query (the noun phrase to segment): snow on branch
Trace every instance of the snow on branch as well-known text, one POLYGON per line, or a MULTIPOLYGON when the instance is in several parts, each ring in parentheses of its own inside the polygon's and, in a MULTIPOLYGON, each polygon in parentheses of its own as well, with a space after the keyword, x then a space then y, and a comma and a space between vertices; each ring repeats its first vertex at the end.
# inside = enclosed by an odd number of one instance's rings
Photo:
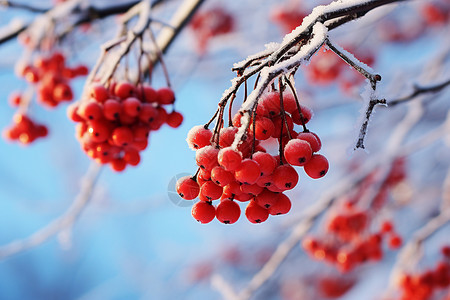
POLYGON ((0 246, 0 259, 5 259, 5 258, 35 247, 40 245, 50 239, 50 238, 71 227, 87 206, 92 197, 92 196, 101 168, 97 163, 92 163, 87 172, 81 181, 81 188, 79 193, 65 213, 28 237, 18 240, 13 241, 6 245, 0 246))

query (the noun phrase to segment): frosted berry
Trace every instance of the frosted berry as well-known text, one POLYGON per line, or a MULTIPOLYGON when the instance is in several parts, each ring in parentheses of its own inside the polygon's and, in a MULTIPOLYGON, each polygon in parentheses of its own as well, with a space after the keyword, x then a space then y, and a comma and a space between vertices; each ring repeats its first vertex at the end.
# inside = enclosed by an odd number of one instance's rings
POLYGON ((292 189, 297 185, 299 177, 296 171, 292 166, 288 165, 284 164, 286 165, 281 165, 277 167, 274 171, 273 176, 274 185, 279 189, 284 190, 288 190, 292 189))
POLYGON ((187 139, 186 140, 188 144, 191 149, 196 150, 204 147, 208 145, 210 145, 210 138, 211 140, 213 134, 211 130, 207 129, 205 129, 203 125, 197 125, 199 126, 194 126, 188 133, 187 139))
POLYGON ((265 189, 255 197, 255 202, 262 207, 266 208, 267 209, 277 202, 280 194, 278 193, 271 192, 270 190, 266 189, 265 189))
POLYGON ((125 113, 126 114, 131 117, 135 117, 138 116, 141 108, 141 101, 138 99, 134 97, 128 97, 130 98, 126 98, 122 103, 123 110, 125 113))
POLYGON ((217 185, 212 181, 208 181, 204 183, 203 183, 200 188, 200 195, 204 197, 200 197, 200 200, 206 201, 210 201, 218 199, 222 196, 223 189, 222 187, 217 185))
POLYGON ((226 147, 226 148, 221 149, 218 154, 218 162, 225 170, 229 171, 233 171, 237 169, 241 164, 242 160, 242 154, 238 151, 235 150, 230 147, 226 147))
POLYGON ((259 178, 261 173, 259 165, 256 161, 249 159, 243 159, 239 167, 235 170, 235 176, 236 180, 242 183, 251 184, 252 184, 256 183, 259 178))
POLYGON ((196 162, 199 167, 206 170, 211 171, 214 167, 218 165, 218 161, 217 158, 219 150, 213 146, 207 146, 197 150, 196 155, 196 162))
POLYGON ((314 154, 311 158, 309 162, 305 164, 304 169, 307 175, 313 179, 317 179, 323 177, 328 172, 329 166, 328 160, 322 155, 318 154, 314 154))
POLYGON ((310 144, 306 141, 298 139, 291 139, 286 145, 284 149, 284 156, 287 162, 292 165, 299 166, 303 166, 311 159, 313 151, 312 150, 310 144))
POLYGON ((321 141, 319 137, 315 134, 311 132, 302 132, 297 135, 297 139, 303 140, 309 143, 313 152, 318 152, 321 148, 321 141))

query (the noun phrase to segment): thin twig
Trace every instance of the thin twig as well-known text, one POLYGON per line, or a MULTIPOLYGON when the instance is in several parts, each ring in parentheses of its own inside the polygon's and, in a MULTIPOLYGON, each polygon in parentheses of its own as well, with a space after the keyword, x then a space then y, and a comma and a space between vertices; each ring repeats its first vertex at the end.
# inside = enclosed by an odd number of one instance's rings
POLYGON ((429 93, 435 93, 440 91, 446 87, 450 85, 450 79, 447 79, 447 80, 441 83, 420 87, 422 86, 415 85, 412 93, 406 96, 386 102, 389 107, 393 107, 399 104, 410 101, 414 99, 418 96, 422 94, 429 93))
POLYGON ((84 210, 91 199, 98 178, 101 170, 101 166, 93 162, 90 166, 87 172, 81 181, 81 188, 79 193, 65 213, 47 225, 28 237, 20 240, 16 240, 0 247, 0 259, 2 259, 17 254, 26 250, 40 245, 67 228, 71 227, 84 210))

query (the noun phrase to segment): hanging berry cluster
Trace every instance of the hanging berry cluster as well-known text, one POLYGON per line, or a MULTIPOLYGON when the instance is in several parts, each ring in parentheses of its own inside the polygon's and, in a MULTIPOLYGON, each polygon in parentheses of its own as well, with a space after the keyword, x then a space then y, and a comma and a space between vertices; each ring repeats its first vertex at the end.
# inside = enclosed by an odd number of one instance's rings
POLYGON ((76 136, 87 155, 101 164, 109 164, 116 171, 123 171, 127 165, 136 166, 140 161, 140 151, 146 149, 150 131, 156 131, 165 123, 175 128, 181 124, 183 116, 175 110, 168 114, 164 106, 173 105, 175 98, 174 92, 169 88, 161 88, 157 90, 146 84, 135 85, 126 81, 112 82, 109 87, 99 84, 93 84, 90 89, 89 96, 71 105, 68 110, 69 118, 77 124, 76 136))
MULTIPOLYGON (((71 106, 68 111, 69 118, 77 123, 76 136, 79 141, 84 152, 99 164, 109 164, 113 170, 119 172, 124 170, 127 165, 136 166, 140 161, 140 151, 146 149, 150 131, 158 131, 164 123, 176 129, 182 122, 183 116, 174 109, 175 98, 162 57, 162 50, 158 47, 151 29, 150 6, 148 2, 140 2, 139 21, 133 29, 120 31, 119 37, 103 45, 104 53, 99 59, 95 68, 89 75, 82 98, 71 106), (150 84, 153 66, 158 61, 162 64, 167 86, 157 89, 150 84), (132 60, 132 51, 137 51, 137 60, 132 60), (168 106, 173 111, 167 112, 168 106), (151 43, 146 44, 148 38, 151 43)), ((128 26, 128 20, 125 20, 123 26, 128 26)))
POLYGON ((291 92, 285 91, 280 80, 280 89, 276 91, 273 87, 262 95, 246 125, 243 112, 238 112, 232 117, 230 104, 229 117, 229 127, 223 128, 224 107, 220 105, 215 117, 219 115, 214 130, 207 129, 214 117, 207 125, 193 127, 188 134, 187 141, 190 148, 196 151, 196 162, 199 168, 195 175, 182 178, 177 182, 177 192, 185 200, 200 199, 192 208, 192 216, 201 223, 209 223, 215 218, 226 224, 236 223, 242 213, 238 202, 246 202, 245 215, 251 223, 260 223, 266 221, 270 215, 287 214, 291 208, 291 201, 283 192, 294 188, 298 184, 299 176, 294 166, 303 166, 307 175, 315 179, 323 177, 328 172, 328 160, 316 152, 321 149, 321 140, 316 134, 309 131, 306 126, 312 116, 312 111, 304 105, 300 105, 295 90, 291 87, 291 92), (278 142, 278 155, 269 154, 271 146, 278 142), (295 131, 294 125, 302 125, 303 133, 295 131), (220 198, 220 203, 215 207, 212 202, 220 198), (240 138, 238 134, 242 128, 245 132, 240 138))
POLYGON ((379 170, 373 171, 362 180, 351 194, 344 197, 344 201, 331 209, 328 216, 324 236, 320 238, 311 236, 304 239, 302 244, 305 251, 315 259, 329 263, 342 272, 347 272, 365 263, 382 259, 383 253, 383 240, 390 249, 398 249, 402 244, 402 238, 395 230, 392 222, 386 220, 377 224, 381 209, 386 206, 386 201, 388 193, 394 186, 405 180, 406 174, 404 157, 394 160, 388 173, 375 192, 371 189, 376 183, 375 179, 379 170), (371 196, 368 205, 362 201, 367 195, 371 196))
POLYGON ((13 92, 10 97, 9 105, 19 108, 19 112, 14 116, 13 121, 15 123, 4 131, 4 137, 10 140, 17 141, 25 145, 30 143, 38 138, 47 136, 48 130, 46 126, 38 124, 29 117, 28 113, 28 109, 35 90, 37 93, 37 101, 44 106, 50 108, 55 107, 61 103, 73 100, 73 92, 70 86, 70 80, 79 76, 85 76, 88 72, 87 68, 82 64, 72 68, 67 66, 65 56, 61 52, 55 51, 48 55, 41 54, 34 59, 33 63, 25 65, 19 68, 18 74, 27 81, 31 85, 28 91, 22 92, 13 92))
POLYGON ((441 294, 445 298, 445 290, 450 288, 450 246, 444 246, 442 249, 443 258, 437 264, 433 269, 430 269, 418 274, 403 274, 403 275, 399 282, 399 286, 401 289, 401 293, 400 300, 407 300, 411 299, 424 300, 435 299, 434 297, 441 294), (440 293, 444 291, 444 294, 440 293))

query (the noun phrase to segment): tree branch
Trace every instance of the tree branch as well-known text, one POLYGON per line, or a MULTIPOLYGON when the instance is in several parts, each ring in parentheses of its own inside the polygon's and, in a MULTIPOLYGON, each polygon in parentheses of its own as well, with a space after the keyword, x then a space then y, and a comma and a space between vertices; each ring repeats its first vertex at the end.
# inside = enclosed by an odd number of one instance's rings
POLYGON ((81 188, 79 193, 65 213, 28 237, 20 240, 13 241, 6 245, 0 246, 0 260, 37 246, 45 242, 62 231, 72 226, 91 200, 95 185, 99 176, 101 168, 97 163, 93 162, 84 176, 81 181, 81 188))
POLYGON ((395 106, 399 104, 413 100, 416 97, 422 94, 429 93, 435 93, 440 91, 446 87, 450 85, 450 79, 447 79, 447 80, 441 83, 431 85, 423 87, 414 84, 414 88, 412 93, 408 95, 401 98, 395 99, 387 102, 388 106, 391 107, 395 106))

